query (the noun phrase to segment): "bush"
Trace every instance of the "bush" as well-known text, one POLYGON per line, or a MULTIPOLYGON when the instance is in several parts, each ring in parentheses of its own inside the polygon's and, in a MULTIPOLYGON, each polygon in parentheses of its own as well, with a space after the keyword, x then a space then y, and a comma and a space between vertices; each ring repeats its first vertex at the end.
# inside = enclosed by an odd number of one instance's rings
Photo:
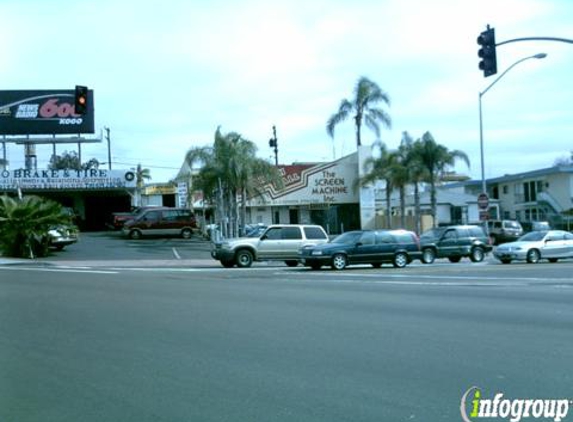
POLYGON ((51 200, 34 196, 26 196, 22 198, 13 198, 5 195, 0 198, 0 250, 4 256, 26 258, 32 258, 46 256, 48 252, 49 242, 48 230, 55 225, 69 223, 69 218, 62 211, 61 205, 51 200))

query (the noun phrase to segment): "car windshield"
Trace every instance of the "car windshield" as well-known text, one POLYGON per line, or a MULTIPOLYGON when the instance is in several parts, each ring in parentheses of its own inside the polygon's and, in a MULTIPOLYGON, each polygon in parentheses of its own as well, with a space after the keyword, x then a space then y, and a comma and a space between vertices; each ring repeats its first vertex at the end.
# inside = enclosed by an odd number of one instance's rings
POLYGON ((434 228, 425 232, 421 235, 421 239, 438 238, 444 233, 445 229, 443 228, 434 228))
POLYGON ((357 242, 360 238, 362 234, 362 232, 347 232, 338 236, 331 241, 331 243, 352 243, 357 242))
POLYGON ((547 231, 534 231, 536 232, 531 232, 519 238, 519 241, 539 241, 543 239, 547 233, 547 231))
POLYGON ((521 228, 520 224, 518 222, 514 221, 507 221, 506 220, 505 225, 506 228, 517 229, 521 228))

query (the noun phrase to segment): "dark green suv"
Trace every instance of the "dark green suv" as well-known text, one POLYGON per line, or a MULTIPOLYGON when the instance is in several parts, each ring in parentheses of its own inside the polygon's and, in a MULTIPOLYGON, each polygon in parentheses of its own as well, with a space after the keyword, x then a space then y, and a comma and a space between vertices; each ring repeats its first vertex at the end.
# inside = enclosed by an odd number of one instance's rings
POLYGON ((472 262, 479 262, 483 261, 487 253, 492 250, 489 238, 481 227, 473 225, 459 225, 455 226, 439 227, 426 231, 420 238, 422 253, 421 262, 428 264, 433 263, 436 258, 447 258, 452 262, 458 262, 464 257, 469 257, 472 262))

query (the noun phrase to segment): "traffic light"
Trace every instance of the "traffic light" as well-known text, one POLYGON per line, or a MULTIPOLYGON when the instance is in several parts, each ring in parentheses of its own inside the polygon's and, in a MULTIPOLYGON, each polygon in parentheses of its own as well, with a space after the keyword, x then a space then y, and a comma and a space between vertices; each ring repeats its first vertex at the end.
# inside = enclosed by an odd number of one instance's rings
POLYGON ((482 32, 477 39, 477 43, 481 46, 478 51, 478 55, 481 59, 479 63, 479 69, 483 71, 484 77, 488 77, 497 73, 496 48, 494 28, 490 28, 488 24, 486 31, 482 32))
POLYGON ((86 114, 88 106, 88 88, 85 86, 80 86, 76 85, 75 90, 75 114, 82 115, 86 114))

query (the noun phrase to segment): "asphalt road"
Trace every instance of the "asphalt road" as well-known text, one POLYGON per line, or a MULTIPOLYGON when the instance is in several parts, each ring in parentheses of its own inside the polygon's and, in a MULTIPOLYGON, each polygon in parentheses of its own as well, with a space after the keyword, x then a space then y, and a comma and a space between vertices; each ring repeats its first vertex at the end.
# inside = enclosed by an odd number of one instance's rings
POLYGON ((573 398, 571 370, 573 315, 573 264, 569 263, 529 265, 442 265, 373 269, 359 268, 342 272, 279 268, 230 269, 150 268, 117 269, 19 265, 0 268, 0 421, 459 421, 461 395, 476 384, 486 397, 502 391, 506 397, 535 398, 573 398))

